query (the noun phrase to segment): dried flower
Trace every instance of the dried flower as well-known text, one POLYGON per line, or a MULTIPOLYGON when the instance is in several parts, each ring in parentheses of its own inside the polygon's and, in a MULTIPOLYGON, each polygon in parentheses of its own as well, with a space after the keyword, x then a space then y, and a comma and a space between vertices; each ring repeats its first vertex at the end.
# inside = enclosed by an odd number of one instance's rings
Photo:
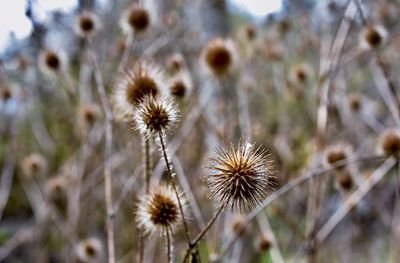
POLYGON ((249 210, 260 204, 265 198, 269 192, 271 185, 272 166, 270 161, 267 161, 266 151, 255 148, 253 144, 240 142, 237 148, 231 144, 225 148, 217 148, 215 157, 211 159, 212 164, 208 166, 212 173, 205 178, 210 188, 212 198, 214 198, 222 205, 230 205, 232 209, 238 209, 241 211, 249 210))
POLYGON ((291 71, 290 74, 290 80, 291 80, 293 84, 302 84, 306 82, 310 77, 312 73, 312 68, 307 64, 299 64, 295 66, 294 66, 291 71))
POLYGON ((170 94, 178 98, 182 98, 187 97, 190 93, 192 89, 192 82, 190 77, 187 72, 187 74, 182 73, 172 79, 169 83, 169 88, 170 94))
POLYGON ((170 130, 176 124, 178 117, 178 111, 176 107, 171 100, 167 99, 156 99, 152 97, 148 97, 138 106, 135 118, 136 124, 138 129, 140 133, 146 136, 156 135, 165 130, 170 130))
POLYGON ((86 11, 84 11, 76 17, 75 25, 74 29, 77 34, 82 37, 86 38, 92 36, 98 31, 100 27, 100 23, 98 18, 96 14, 92 12, 86 11))
MULTIPOLYGON (((167 230, 172 231, 182 222, 181 217, 178 200, 172 187, 164 185, 150 186, 149 192, 140 197, 137 212, 137 221, 140 227, 149 234, 152 235, 157 233, 161 235, 166 233, 167 230)), ((178 191, 178 194, 184 209, 186 203, 182 193, 178 191)))
POLYGON ((337 176, 335 178, 335 185, 336 189, 341 190, 345 192, 347 192, 353 189, 354 183, 354 181, 351 175, 348 171, 344 171, 337 176))
POLYGON ((98 262, 102 253, 103 248, 102 244, 99 239, 95 238, 90 238, 85 240, 84 240, 79 243, 76 248, 76 254, 79 261, 87 263, 90 262, 98 262))
POLYGON ((269 250, 271 248, 272 244, 271 238, 268 236, 263 234, 257 239, 256 244, 256 249, 261 252, 269 250))
POLYGON ((368 49, 375 49, 379 47, 384 43, 386 42, 387 36, 387 32, 385 28, 381 26, 377 25, 373 26, 368 26, 362 30, 361 35, 361 47, 368 49))
POLYGON ((391 156, 400 157, 400 132, 397 130, 393 129, 389 129, 385 131, 384 131, 382 135, 380 136, 379 141, 379 152, 384 155, 387 156, 391 156))
MULTIPOLYGON (((328 147, 325 151, 324 156, 324 163, 327 168, 331 168, 337 162, 341 161, 348 160, 350 155, 351 149, 345 145, 340 143, 328 147)), ((335 168, 337 169, 341 169, 345 167, 345 165, 341 165, 337 167, 335 168)))
POLYGON ((130 6, 124 13, 120 21, 121 27, 127 34, 142 34, 146 32, 150 25, 151 21, 151 15, 148 9, 143 6, 143 5, 134 3, 130 6))
POLYGON ((101 114, 101 112, 100 108, 97 104, 93 103, 88 103, 90 104, 85 104, 80 106, 78 109, 78 123, 84 128, 88 128, 92 127, 99 118, 101 114))
POLYGON ((355 112, 360 112, 360 111, 362 107, 362 98, 360 94, 356 93, 353 93, 348 95, 348 101, 349 107, 351 111, 357 113, 355 112))
POLYGON ((164 79, 164 75, 158 67, 147 63, 139 62, 134 65, 132 69, 126 73, 118 83, 114 96, 114 109, 116 113, 116 117, 124 121, 131 121, 136 107, 140 103, 148 96, 151 96, 155 98, 164 95, 166 89, 165 86, 166 80, 164 79))
POLYGON ((233 66, 234 62, 234 55, 235 51, 234 49, 233 42, 229 40, 225 40, 221 38, 216 38, 209 41, 206 45, 203 52, 204 61, 206 65, 210 72, 212 72, 215 76, 220 77, 224 76, 230 72, 233 66))
POLYGON ((33 153, 25 157, 22 161, 22 169, 25 175, 31 178, 37 176, 43 175, 46 172, 47 168, 47 163, 45 158, 41 155, 37 153, 33 153))
POLYGON ((62 68, 64 63, 60 55, 54 51, 47 49, 40 53, 39 62, 40 66, 44 72, 53 73, 58 73, 62 68))
POLYGON ((173 73, 179 72, 182 68, 184 64, 184 59, 181 53, 176 53, 172 55, 167 59, 167 66, 168 70, 169 70, 173 73))

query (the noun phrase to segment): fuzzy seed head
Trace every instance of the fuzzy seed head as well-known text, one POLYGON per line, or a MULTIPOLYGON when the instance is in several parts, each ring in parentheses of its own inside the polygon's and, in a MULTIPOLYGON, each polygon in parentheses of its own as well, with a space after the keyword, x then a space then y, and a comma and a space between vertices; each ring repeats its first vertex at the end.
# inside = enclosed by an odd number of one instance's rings
POLYGON ((46 172, 47 168, 47 162, 45 158, 41 155, 37 153, 33 153, 25 157, 22 161, 22 170, 26 176, 30 178, 42 175, 46 172))
POLYGON ((168 131, 172 129, 175 125, 177 121, 178 117, 178 111, 176 107, 171 100, 167 99, 156 99, 152 97, 148 97, 138 106, 135 118, 136 124, 138 129, 140 133, 146 136, 157 135, 161 132, 166 130, 168 131))
POLYGON ((346 171, 344 172, 339 174, 335 179, 335 186, 338 190, 342 190, 345 192, 347 192, 353 189, 354 183, 353 179, 350 173, 346 171))
POLYGON ((311 67, 307 64, 299 64, 295 66, 292 69, 290 73, 290 77, 291 81, 295 84, 304 84, 310 77, 312 73, 312 71, 311 67))
POLYGON ((95 34, 97 32, 100 27, 100 23, 98 17, 94 13, 87 11, 80 13, 76 18, 75 25, 75 33, 84 38, 89 37, 95 34))
POLYGON ((4 86, 0 88, 0 99, 4 102, 6 102, 11 99, 12 95, 12 93, 11 89, 7 86, 4 86))
POLYGON ((389 129, 389 130, 384 131, 379 140, 380 140, 379 147, 380 147, 380 151, 383 155, 388 156, 400 157, 400 132, 397 130, 393 129, 389 129))
POLYGON ((271 240, 268 236, 264 235, 261 235, 258 239, 256 243, 256 246, 257 250, 261 252, 266 251, 270 249, 272 245, 272 241, 271 240))
POLYGON ((53 51, 49 50, 46 50, 42 52, 40 59, 41 66, 42 66, 44 70, 46 70, 50 72, 56 72, 60 71, 62 65, 61 60, 59 55, 53 51))
POLYGON ((163 73, 156 66, 143 63, 138 63, 133 66, 132 70, 128 71, 122 79, 117 85, 117 88, 114 95, 115 110, 118 118, 125 121, 131 121, 135 109, 145 98, 150 96, 156 98, 162 96, 165 92, 165 81, 163 73))
MULTIPOLYGON (((152 235, 157 233, 161 235, 166 233, 166 229, 172 231, 181 223, 181 212, 180 214, 179 204, 173 189, 170 186, 160 185, 150 187, 150 191, 141 197, 138 205, 137 214, 137 221, 140 227, 149 234, 152 235)), ((181 192, 179 192, 180 199, 185 205, 185 201, 181 192)))
POLYGON ((79 243, 76 248, 76 254, 79 261, 87 263, 92 262, 98 262, 102 253, 103 248, 102 244, 99 239, 94 238, 90 238, 85 240, 84 240, 79 243))
POLYGON ((362 107, 362 96, 361 98, 360 94, 355 93, 348 95, 348 102, 350 110, 355 113, 360 111, 362 107))
POLYGON ((211 163, 208 168, 212 172, 205 178, 211 191, 211 197, 217 200, 220 205, 230 205, 233 210, 248 211, 261 203, 265 198, 269 192, 271 185, 272 165, 267 159, 266 152, 257 148, 255 149, 253 144, 239 142, 241 143, 236 147, 231 144, 226 147, 216 149, 216 157, 211 158, 211 163))
POLYGON ((90 104, 86 104, 82 105, 78 108, 78 120, 79 124, 83 126, 84 128, 88 128, 92 127, 99 118, 101 114, 100 108, 97 104, 91 103, 90 104))
POLYGON ((184 60, 183 56, 179 53, 176 53, 172 55, 167 59, 167 68, 173 73, 175 73, 181 70, 184 64, 184 60))
MULTIPOLYGON (((345 146, 344 144, 340 144, 333 145, 327 148, 324 154, 324 163, 327 168, 329 168, 333 166, 336 162, 343 161, 348 159, 350 154, 350 148, 345 146)), ((342 165, 336 168, 337 169, 342 169, 346 165, 342 165)))
POLYGON ((367 49, 375 49, 379 47, 386 41, 387 37, 387 31, 381 26, 368 26, 362 31, 361 36, 361 46, 367 49))
POLYGON ((229 72, 233 66, 234 61, 233 46, 231 42, 220 38, 216 38, 209 41, 206 45, 204 52, 204 60, 206 65, 210 72, 211 72, 216 76, 220 77, 225 75, 229 73, 229 72))
POLYGON ((65 177, 63 176, 58 176, 50 178, 46 181, 44 188, 44 190, 48 197, 53 200, 58 200, 63 198, 66 197, 66 193, 67 181, 65 177))
POLYGON ((121 23, 122 28, 127 32, 125 33, 131 33, 140 34, 146 32, 150 25, 151 19, 151 18, 150 14, 148 10, 142 6, 137 4, 133 4, 124 14, 121 23))

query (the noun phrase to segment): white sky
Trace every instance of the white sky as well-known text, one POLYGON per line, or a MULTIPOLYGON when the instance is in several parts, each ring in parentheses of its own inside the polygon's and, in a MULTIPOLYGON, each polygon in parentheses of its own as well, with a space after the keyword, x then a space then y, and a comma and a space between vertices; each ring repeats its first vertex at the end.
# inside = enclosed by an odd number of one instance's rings
MULTIPOLYGON (((17 38, 21 39, 29 35, 32 29, 32 26, 28 18, 25 17, 26 0, 0 0, 0 54, 7 45, 10 39, 10 34, 14 33, 17 38)), ((275 11, 279 11, 282 8, 281 4, 281 0, 230 0, 235 4, 245 9, 255 16, 259 17, 275 11)), ((48 13, 55 10, 68 11, 77 5, 78 0, 31 0, 35 5, 35 14, 38 19, 42 21, 46 19, 48 13)))

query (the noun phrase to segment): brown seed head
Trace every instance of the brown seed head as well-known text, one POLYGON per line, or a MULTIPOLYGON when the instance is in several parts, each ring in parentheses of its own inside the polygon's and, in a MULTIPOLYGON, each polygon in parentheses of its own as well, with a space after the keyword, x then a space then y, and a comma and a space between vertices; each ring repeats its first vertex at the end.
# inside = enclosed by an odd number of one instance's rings
POLYGON ((31 178, 36 176, 38 175, 42 175, 46 172, 47 168, 47 163, 44 157, 41 155, 37 153, 33 153, 25 157, 22 161, 22 169, 25 175, 31 178))
POLYGON ((5 87, 0 88, 0 96, 2 101, 7 102, 10 98, 11 100, 12 95, 12 91, 11 90, 8 86, 3 86, 5 87))
POLYGON ((353 93, 348 96, 348 101, 349 107, 352 112, 359 112, 361 110, 362 104, 362 97, 357 93, 353 93))
POLYGON ((92 127, 99 118, 101 113, 99 106, 96 104, 84 104, 79 107, 78 112, 78 122, 85 127, 92 127))
MULTIPOLYGON (((331 146, 327 148, 324 155, 324 159, 325 165, 329 168, 333 166, 336 162, 343 161, 349 158, 349 155, 350 149, 341 144, 337 144, 331 146)), ((341 169, 345 167, 345 165, 341 165, 335 169, 341 169)))
POLYGON ((97 16, 93 13, 88 11, 84 11, 76 17, 75 26, 75 30, 78 35, 82 37, 88 37, 94 35, 99 28, 99 20, 97 16))
MULTIPOLYGON (((172 188, 168 186, 162 185, 161 186, 157 185, 151 187, 149 192, 142 196, 139 203, 137 213, 137 219, 139 226, 147 232, 151 234, 157 233, 161 234, 165 234, 165 230, 173 230, 176 226, 180 224, 181 218, 180 210, 178 201, 174 192, 172 188)), ((180 198, 181 200, 182 193, 179 192, 180 198)))
POLYGON ((61 66, 61 61, 59 56, 55 52, 48 50, 46 50, 42 55, 43 64, 45 68, 51 71, 56 72, 60 70, 61 66))
POLYGON ((398 130, 390 129, 385 131, 384 131, 382 135, 380 137, 380 147, 381 153, 385 155, 386 156, 391 156, 400 157, 400 133, 398 130))
POLYGON ((183 80, 178 79, 174 81, 173 81, 169 87, 171 95, 175 96, 179 98, 180 98, 184 97, 186 92, 187 88, 183 80))
POLYGON ((98 239, 94 238, 90 238, 82 241, 77 245, 76 250, 76 254, 78 258, 81 262, 97 262, 100 258, 102 251, 103 248, 101 243, 98 239))
POLYGON ((232 209, 239 209, 241 212, 250 210, 261 203, 268 194, 271 187, 271 182, 270 178, 272 173, 272 168, 270 162, 266 160, 266 152, 259 149, 254 149, 254 145, 240 142, 236 148, 231 144, 224 148, 220 148, 216 150, 216 157, 212 158, 210 167, 211 173, 205 178, 211 191, 211 197, 217 200, 220 205, 230 205, 232 209))
POLYGON ((385 42, 387 37, 387 33, 385 29, 383 27, 379 26, 367 26, 362 32, 361 38, 362 44, 365 48, 370 48, 375 49, 379 47, 385 42))
POLYGON ((346 192, 350 191, 353 187, 354 185, 353 179, 349 172, 348 171, 344 171, 344 172, 339 174, 335 179, 335 185, 337 189, 342 190, 346 192))
POLYGON ((268 236, 264 235, 261 235, 258 239, 256 245, 257 250, 261 252, 266 251, 270 249, 272 245, 272 241, 271 240, 268 236))
POLYGON ((204 59, 207 66, 212 73, 217 76, 221 76, 225 75, 229 72, 232 67, 233 63, 233 54, 231 49, 226 41, 221 38, 216 38, 209 41, 206 46, 204 50, 204 59))

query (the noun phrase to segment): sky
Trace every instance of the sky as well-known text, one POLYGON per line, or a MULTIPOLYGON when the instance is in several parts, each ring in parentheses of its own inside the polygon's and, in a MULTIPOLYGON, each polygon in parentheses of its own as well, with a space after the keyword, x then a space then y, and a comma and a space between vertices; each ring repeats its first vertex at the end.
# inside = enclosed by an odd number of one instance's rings
MULTIPOLYGON (((11 35, 12 34, 18 39, 22 39, 28 36, 32 30, 32 26, 29 20, 25 15, 26 0, 6 0, 0 1, 0 53, 2 53, 9 43, 11 35)), ((281 0, 231 0, 232 3, 246 10, 253 15, 257 17, 262 17, 269 13, 281 10, 281 0)), ((38 16, 39 20, 45 20, 49 13, 56 10, 67 12, 76 6, 79 0, 32 0, 32 2, 36 4, 35 13, 38 16)))

